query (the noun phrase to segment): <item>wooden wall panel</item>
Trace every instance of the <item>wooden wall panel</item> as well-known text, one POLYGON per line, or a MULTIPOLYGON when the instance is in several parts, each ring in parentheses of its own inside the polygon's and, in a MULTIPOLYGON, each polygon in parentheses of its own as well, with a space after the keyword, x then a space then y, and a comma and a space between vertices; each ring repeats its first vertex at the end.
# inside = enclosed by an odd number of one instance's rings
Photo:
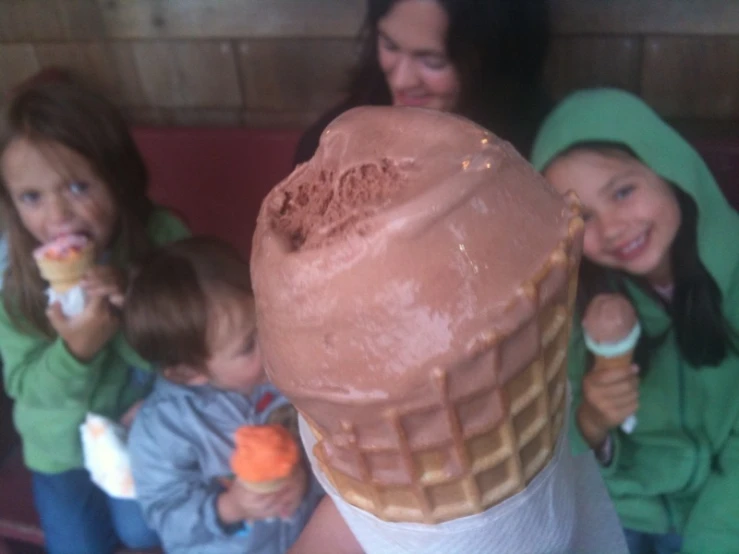
POLYGON ((659 37, 646 40, 643 70, 643 95, 657 110, 667 116, 706 118, 739 118, 739 38, 687 38, 659 37))
POLYGON ((340 100, 347 83, 349 72, 356 60, 356 44, 355 40, 326 39, 320 40, 297 39, 289 41, 275 40, 254 40, 240 43, 238 50, 245 93, 245 107, 250 110, 317 112, 325 110, 340 100))
POLYGON ((701 34, 706 35, 739 34, 739 3, 735 0, 552 0, 553 24, 557 34, 701 34))
MULTIPOLYGON (((64 37, 71 40, 78 40, 101 39, 105 37, 105 30, 103 22, 101 10, 96 0, 54 0, 61 24, 64 37)), ((50 0, 46 0, 45 4, 50 4, 50 0)))
POLYGON ((143 103, 143 96, 129 44, 121 44, 101 42, 67 42, 65 43, 39 43, 35 48, 37 57, 41 66, 63 67, 97 88, 121 105, 135 105, 143 103))
POLYGON ((601 86, 614 86, 637 92, 639 88, 641 53, 641 45, 639 39, 633 36, 621 37, 557 37, 552 43, 545 73, 549 88, 554 98, 558 99, 579 88, 601 86))
POLYGON ((20 41, 58 40, 64 38, 61 18, 55 3, 47 0, 3 0, 0 4, 0 42, 20 41))
POLYGON ((36 73, 40 68, 33 46, 30 44, 19 43, 0 46, 0 100, 4 97, 14 86, 36 73))
POLYGON ((99 0, 108 36, 115 38, 138 39, 144 38, 283 37, 352 37, 358 32, 364 13, 364 0, 150 0, 99 0))
MULTIPOLYGON (((365 0, 0 0, 0 94, 37 71, 43 65, 58 65, 76 73, 111 96, 134 122, 157 124, 282 126, 307 124, 340 98, 355 57, 355 38, 364 16, 365 0)), ((663 114, 681 120, 717 123, 739 119, 739 0, 552 0, 555 36, 546 70, 547 84, 556 99, 574 89, 595 86, 619 86, 641 94, 663 114)))
POLYGON ((234 47, 229 41, 143 41, 133 43, 133 51, 143 92, 147 105, 162 107, 192 107, 209 108, 240 107, 242 103, 240 87, 237 76, 234 47))

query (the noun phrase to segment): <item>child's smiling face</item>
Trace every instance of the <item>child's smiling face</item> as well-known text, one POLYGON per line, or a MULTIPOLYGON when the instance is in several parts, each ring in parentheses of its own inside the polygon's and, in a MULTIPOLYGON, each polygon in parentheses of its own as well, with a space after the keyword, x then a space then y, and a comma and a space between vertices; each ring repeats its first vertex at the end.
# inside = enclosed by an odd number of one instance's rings
POLYGON ((48 143, 41 147, 25 138, 16 138, 7 148, 0 161, 0 167, 10 197, 24 226, 37 241, 45 243, 64 235, 81 234, 88 236, 95 244, 98 252, 110 247, 118 217, 118 209, 109 188, 97 175, 89 163, 81 156, 72 150, 58 143, 48 143))
POLYGON ((617 149, 599 151, 583 149, 574 150, 554 160, 544 172, 544 176, 562 194, 572 189, 582 201, 585 222, 584 255, 596 264, 627 272, 648 279, 653 285, 667 285, 673 283, 670 262, 670 249, 681 223, 681 215, 676 196, 670 185, 638 160, 617 149))

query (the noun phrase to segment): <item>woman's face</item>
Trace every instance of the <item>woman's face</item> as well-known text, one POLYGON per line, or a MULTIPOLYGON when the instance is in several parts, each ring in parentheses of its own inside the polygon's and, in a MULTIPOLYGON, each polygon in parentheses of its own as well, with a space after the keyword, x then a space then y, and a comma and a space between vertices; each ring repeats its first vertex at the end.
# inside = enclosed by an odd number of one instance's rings
POLYGON ((460 79, 457 71, 447 56, 446 47, 446 37, 448 25, 448 17, 442 6, 436 0, 399 0, 378 23, 378 59, 392 95, 393 105, 423 107, 445 111, 455 111, 460 93, 460 79))

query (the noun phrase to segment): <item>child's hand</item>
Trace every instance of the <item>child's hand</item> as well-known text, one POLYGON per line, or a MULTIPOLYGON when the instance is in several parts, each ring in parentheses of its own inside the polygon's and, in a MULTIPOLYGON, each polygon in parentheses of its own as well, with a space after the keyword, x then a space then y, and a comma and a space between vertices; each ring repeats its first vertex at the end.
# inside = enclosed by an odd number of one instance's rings
POLYGON ((286 484, 276 492, 264 494, 253 491, 235 481, 231 485, 218 499, 218 508, 220 519, 226 523, 233 523, 237 521, 252 521, 276 517, 287 518, 297 509, 305 493, 307 480, 306 472, 301 464, 293 473, 286 484))
POLYGON ((92 359, 114 335, 119 327, 119 318, 112 313, 108 300, 105 296, 89 296, 83 311, 77 316, 70 318, 64 315, 58 302, 51 305, 47 311, 47 316, 52 326, 64 341, 68 349, 78 360, 84 362, 92 359))
POLYGON ((122 308, 124 302, 126 286, 126 274, 120 269, 110 265, 98 265, 88 270, 85 275, 82 281, 82 285, 88 297, 93 296, 102 296, 107 298, 110 303, 118 308, 122 308))
POLYGON ((279 499, 277 501, 281 507, 279 516, 285 519, 289 518, 298 508, 306 492, 307 486, 307 474, 301 462, 295 469, 287 482, 278 492, 279 499))
POLYGON ((587 372, 583 380, 583 401, 577 413, 577 421, 584 437, 591 447, 596 449, 602 444, 610 430, 619 426, 638 409, 639 391, 638 366, 633 365, 621 367, 605 369, 587 372))

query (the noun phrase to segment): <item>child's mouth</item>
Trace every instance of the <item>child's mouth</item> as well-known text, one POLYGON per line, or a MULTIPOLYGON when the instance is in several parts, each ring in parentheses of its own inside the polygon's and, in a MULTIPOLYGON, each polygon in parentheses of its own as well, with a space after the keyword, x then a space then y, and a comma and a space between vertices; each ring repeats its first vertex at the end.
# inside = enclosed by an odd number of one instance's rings
POLYGON ((623 246, 613 251, 615 257, 621 261, 626 262, 633 260, 640 256, 645 250, 648 243, 649 231, 645 231, 635 238, 623 246))

